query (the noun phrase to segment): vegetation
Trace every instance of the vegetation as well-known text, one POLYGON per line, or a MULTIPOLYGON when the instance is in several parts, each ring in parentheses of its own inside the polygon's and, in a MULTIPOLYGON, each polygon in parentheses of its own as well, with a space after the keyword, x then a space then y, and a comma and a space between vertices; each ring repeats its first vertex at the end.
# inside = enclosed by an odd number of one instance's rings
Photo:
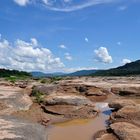
POLYGON ((136 75, 140 75, 140 60, 137 60, 137 61, 130 63, 126 64, 123 66, 122 66, 115 68, 107 70, 101 70, 96 72, 96 73, 90 75, 95 76, 125 76, 136 75))
POLYGON ((40 82, 44 84, 47 83, 49 83, 49 79, 43 78, 43 80, 42 78, 40 82))
POLYGON ((31 96, 35 97, 35 102, 39 103, 39 104, 43 102, 44 94, 38 91, 34 90, 34 86, 32 92, 31 96))
POLYGON ((0 69, 0 78, 5 77, 9 77, 13 76, 18 77, 30 77, 31 75, 32 74, 22 71, 12 70, 0 69))

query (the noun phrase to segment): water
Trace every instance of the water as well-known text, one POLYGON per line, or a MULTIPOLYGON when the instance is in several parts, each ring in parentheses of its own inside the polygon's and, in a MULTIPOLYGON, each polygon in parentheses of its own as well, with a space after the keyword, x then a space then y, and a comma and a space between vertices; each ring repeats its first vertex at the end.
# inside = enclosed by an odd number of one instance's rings
POLYGON ((101 130, 106 129, 107 123, 108 118, 111 113, 111 109, 109 108, 107 103, 97 103, 95 107, 102 111, 101 112, 96 118, 92 119, 79 119, 65 122, 61 123, 54 124, 51 128, 49 134, 49 140, 92 140, 93 136, 97 131, 101 130))

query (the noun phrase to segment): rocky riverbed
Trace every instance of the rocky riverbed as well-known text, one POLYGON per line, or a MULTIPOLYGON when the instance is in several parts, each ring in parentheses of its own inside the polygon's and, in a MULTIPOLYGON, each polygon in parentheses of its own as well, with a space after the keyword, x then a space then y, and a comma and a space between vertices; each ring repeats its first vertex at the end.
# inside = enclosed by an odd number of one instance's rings
MULTIPOLYGON (((65 78, 59 81, 54 81, 50 83, 42 83, 38 80, 33 80, 29 79, 25 86, 25 81, 21 81, 13 84, 1 79, 0 84, 0 140, 47 140, 49 135, 49 131, 51 131, 51 137, 48 138, 53 140, 53 132, 61 132, 49 128, 55 124, 62 122, 66 122, 71 121, 75 122, 75 120, 91 120, 89 126, 92 124, 97 124, 91 127, 87 127, 85 123, 82 127, 90 130, 90 134, 98 124, 98 120, 102 119, 102 124, 100 128, 94 131, 90 138, 97 140, 138 140, 140 133, 140 77, 81 77, 83 78, 76 77, 73 78, 65 78), (101 114, 107 113, 107 111, 101 109, 107 106, 112 110, 106 117, 101 114), (102 108, 99 106, 102 105, 102 108)), ((75 140, 79 138, 73 136, 70 138, 75 140)), ((67 127, 68 132, 71 130, 67 127)), ((88 140, 88 136, 84 138, 88 140)), ((78 129, 76 133, 79 133, 78 129)), ((89 135, 89 133, 85 133, 85 134, 89 135)), ((84 130, 82 133, 84 134, 84 130)))

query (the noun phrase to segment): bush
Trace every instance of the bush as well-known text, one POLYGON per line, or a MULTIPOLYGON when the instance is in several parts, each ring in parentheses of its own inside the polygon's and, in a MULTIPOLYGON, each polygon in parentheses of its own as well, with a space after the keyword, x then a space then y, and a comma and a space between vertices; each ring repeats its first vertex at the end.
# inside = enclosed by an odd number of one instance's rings
POLYGON ((33 90, 31 96, 35 97, 35 101, 40 104, 41 103, 43 102, 44 94, 38 91, 33 90))
POLYGON ((49 80, 47 79, 41 79, 41 81, 40 82, 44 84, 47 83, 49 83, 49 80))

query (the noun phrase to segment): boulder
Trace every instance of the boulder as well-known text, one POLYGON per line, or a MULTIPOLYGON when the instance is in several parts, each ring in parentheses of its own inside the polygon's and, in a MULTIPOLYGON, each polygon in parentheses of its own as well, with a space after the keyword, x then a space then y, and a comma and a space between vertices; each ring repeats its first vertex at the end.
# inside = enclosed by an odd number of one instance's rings
POLYGON ((112 108, 117 109, 117 110, 122 108, 126 106, 135 106, 136 105, 134 101, 126 99, 118 99, 116 100, 115 100, 109 103, 109 107, 112 108))
POLYGON ((119 87, 114 87, 110 89, 112 90, 111 91, 116 94, 119 94, 121 96, 140 96, 140 87, 125 87, 117 88, 119 87))
POLYGON ((48 105, 73 105, 77 106, 82 105, 89 105, 93 106, 93 104, 90 100, 83 96, 73 95, 50 95, 52 96, 47 96, 44 100, 45 104, 48 105))
POLYGON ((99 138, 94 139, 96 140, 119 140, 112 134, 107 133, 103 135, 99 138))
POLYGON ((110 126, 113 131, 118 137, 120 140, 139 140, 140 138, 140 128, 130 123, 124 122, 119 122, 115 123, 110 125, 112 126, 110 126))
POLYGON ((140 122, 140 105, 138 104, 134 106, 126 106, 116 112, 114 116, 117 120, 118 117, 119 119, 122 118, 128 120, 136 120, 140 122))
POLYGON ((98 112, 97 111, 94 107, 85 106, 81 106, 65 105, 54 105, 52 106, 43 106, 44 111, 47 113, 55 115, 64 115, 64 117, 72 119, 83 118, 92 118, 96 116, 98 112))
POLYGON ((58 88, 57 85, 36 85, 38 86, 34 86, 32 92, 33 93, 30 95, 34 96, 34 94, 38 93, 37 92, 41 93, 45 95, 49 95, 56 92, 58 88))

